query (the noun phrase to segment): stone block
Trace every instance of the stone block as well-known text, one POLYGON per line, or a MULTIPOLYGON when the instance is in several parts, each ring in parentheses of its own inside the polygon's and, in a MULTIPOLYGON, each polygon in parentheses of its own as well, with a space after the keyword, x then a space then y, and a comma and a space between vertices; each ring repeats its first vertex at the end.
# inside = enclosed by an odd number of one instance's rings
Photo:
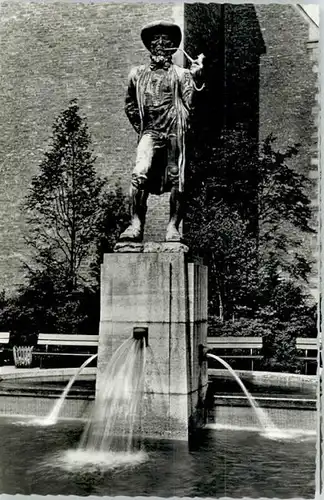
POLYGON ((143 431, 146 436, 162 436, 172 439, 187 439, 191 427, 201 423, 200 415, 207 384, 207 370, 205 364, 199 361, 199 344, 205 343, 207 332, 207 291, 203 289, 207 284, 207 269, 200 264, 189 262, 185 245, 179 244, 144 244, 144 252, 121 252, 105 255, 102 267, 101 286, 101 316, 99 338, 97 392, 102 389, 103 376, 107 363, 115 351, 122 343, 133 335, 133 329, 137 327, 148 327, 148 345, 146 355, 146 368, 145 391, 143 414, 143 431))

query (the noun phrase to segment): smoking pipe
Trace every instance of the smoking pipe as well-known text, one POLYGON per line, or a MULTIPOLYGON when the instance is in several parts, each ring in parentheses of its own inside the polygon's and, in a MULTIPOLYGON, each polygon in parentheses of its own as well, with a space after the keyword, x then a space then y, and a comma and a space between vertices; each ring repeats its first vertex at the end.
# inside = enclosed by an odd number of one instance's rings
POLYGON ((205 58, 204 54, 200 54, 198 55, 196 60, 195 60, 183 49, 179 47, 180 48, 173 47, 175 48, 166 48, 165 50, 171 51, 178 50, 182 51, 183 53, 191 63, 195 63, 202 64, 203 59, 205 58))

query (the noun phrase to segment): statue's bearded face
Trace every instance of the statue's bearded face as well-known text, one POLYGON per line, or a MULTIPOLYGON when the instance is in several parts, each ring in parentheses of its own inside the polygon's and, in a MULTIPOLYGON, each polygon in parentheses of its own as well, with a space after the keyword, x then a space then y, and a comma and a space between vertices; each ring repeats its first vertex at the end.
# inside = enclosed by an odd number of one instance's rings
POLYGON ((152 38, 150 47, 151 53, 155 56, 166 56, 170 55, 170 51, 169 51, 165 49, 169 49, 173 47, 173 45, 172 41, 167 34, 162 33, 158 33, 152 38))

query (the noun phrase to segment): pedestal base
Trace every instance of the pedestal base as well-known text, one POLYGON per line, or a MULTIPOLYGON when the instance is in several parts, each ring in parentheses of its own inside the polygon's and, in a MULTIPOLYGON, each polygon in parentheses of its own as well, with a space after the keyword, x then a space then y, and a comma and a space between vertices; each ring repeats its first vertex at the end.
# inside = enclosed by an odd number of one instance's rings
POLYGON ((204 399, 207 388, 207 362, 199 360, 199 344, 205 343, 207 334, 207 268, 200 264, 189 262, 186 253, 187 247, 179 245, 175 252, 175 244, 146 244, 147 248, 158 249, 157 251, 106 254, 102 265, 101 286, 101 315, 99 341, 97 383, 97 391, 101 390, 102 376, 108 361, 120 344, 133 335, 133 328, 144 327, 148 329, 148 342, 142 432, 145 436, 187 440, 191 430, 203 425, 204 399), (167 249, 172 245, 172 251, 167 249))

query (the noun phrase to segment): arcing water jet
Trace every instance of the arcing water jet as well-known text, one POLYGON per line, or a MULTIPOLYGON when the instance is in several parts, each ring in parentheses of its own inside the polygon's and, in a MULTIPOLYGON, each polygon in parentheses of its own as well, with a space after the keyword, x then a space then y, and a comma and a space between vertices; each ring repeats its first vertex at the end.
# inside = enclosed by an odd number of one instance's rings
POLYGON ((64 404, 66 398, 75 381, 86 366, 87 366, 98 356, 95 354, 90 357, 81 365, 77 371, 71 378, 60 397, 55 403, 53 407, 47 416, 43 419, 38 419, 34 422, 40 425, 45 426, 55 425, 57 422, 62 408, 64 404))

